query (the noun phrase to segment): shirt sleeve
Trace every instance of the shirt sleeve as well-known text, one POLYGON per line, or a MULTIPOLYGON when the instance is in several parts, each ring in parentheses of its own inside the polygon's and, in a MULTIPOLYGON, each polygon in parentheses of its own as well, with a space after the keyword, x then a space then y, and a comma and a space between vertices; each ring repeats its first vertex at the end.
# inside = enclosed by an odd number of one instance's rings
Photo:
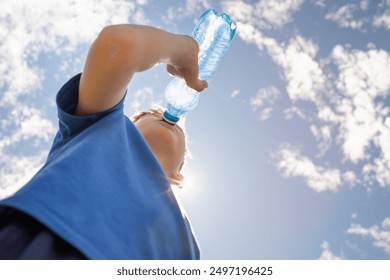
POLYGON ((112 108, 102 112, 96 114, 85 116, 76 116, 75 113, 77 107, 79 92, 79 85, 80 81, 81 73, 79 73, 64 84, 57 94, 56 98, 56 102, 58 111, 59 125, 59 133, 62 137, 60 138, 64 139, 72 137, 103 118, 109 115, 115 114, 123 116, 124 98, 116 105, 112 108))

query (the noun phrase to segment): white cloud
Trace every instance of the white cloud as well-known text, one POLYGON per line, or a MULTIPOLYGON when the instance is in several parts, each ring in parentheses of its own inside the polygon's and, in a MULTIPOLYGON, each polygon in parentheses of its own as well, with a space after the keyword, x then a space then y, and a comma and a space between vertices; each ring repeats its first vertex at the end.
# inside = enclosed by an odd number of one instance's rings
POLYGON ((377 14, 373 19, 373 25, 376 27, 382 27, 388 30, 390 30, 390 10, 387 10, 380 14, 377 14))
POLYGON ((234 20, 238 22, 242 22, 246 23, 251 22, 255 20, 254 17, 254 4, 250 4, 241 0, 239 1, 225 1, 221 2, 222 7, 225 12, 231 16, 234 20))
POLYGON ((295 115, 299 117, 304 120, 307 119, 306 113, 300 108, 299 108, 296 106, 292 106, 284 110, 284 113, 286 120, 291 120, 294 116, 295 115))
POLYGON ((376 49, 376 45, 372 42, 369 42, 367 45, 367 49, 373 50, 371 49, 376 49))
POLYGON ((389 255, 390 255, 390 217, 387 217, 382 221, 381 225, 374 225, 370 227, 366 228, 358 224, 353 224, 348 228, 347 233, 352 234, 358 235, 362 237, 367 237, 371 238, 373 242, 373 246, 381 249, 389 255))
POLYGON ((369 28, 375 27, 376 28, 384 28, 388 30, 390 29, 390 6, 388 1, 384 0, 380 2, 371 2, 368 0, 362 0, 357 3, 351 3, 341 6, 336 10, 327 14, 325 17, 325 19, 335 22, 342 28, 351 28, 365 32, 369 28), (373 5, 376 4, 376 11, 373 15, 370 8, 370 5, 373 5))
POLYGON ((369 0, 361 0, 359 5, 361 10, 365 11, 369 8, 369 4, 370 4, 369 0))
POLYGON ((325 19, 330 20, 336 22, 339 26, 344 28, 361 29, 364 24, 365 24, 366 20, 367 19, 363 18, 356 19, 354 15, 359 9, 360 7, 356 4, 346 4, 335 11, 327 14, 325 18, 325 19))
POLYGON ((342 174, 342 178, 344 182, 352 186, 356 185, 358 182, 357 176, 355 172, 351 171, 347 171, 342 174))
MULTIPOLYGON (((334 94, 327 96, 319 94, 321 90, 313 90, 311 94, 295 94, 290 86, 297 78, 287 75, 289 96, 293 100, 309 100, 316 104, 317 114, 309 118, 302 112, 302 108, 294 106, 286 111, 286 118, 292 117, 292 112, 299 112, 301 116, 309 122, 311 131, 314 135, 320 151, 319 156, 323 156, 333 143, 340 145, 346 160, 356 164, 362 161, 368 161, 361 172, 364 177, 364 182, 372 184, 376 182, 384 188, 390 184, 390 125, 390 119, 387 120, 390 110, 378 97, 388 97, 390 92, 390 82, 388 78, 390 74, 390 54, 383 50, 371 49, 367 51, 355 50, 350 50, 340 46, 335 46, 331 56, 331 61, 337 66, 339 73, 331 79, 321 74, 320 84, 319 88, 331 88, 334 83, 337 87, 331 90, 334 94), (379 152, 376 157, 369 151, 374 146, 379 152), (337 142, 333 141, 333 134, 337 136, 337 142), (324 98, 324 102, 318 100, 318 96, 324 98)), ((354 186, 359 180, 355 173, 343 172, 342 181, 354 186)), ((283 68, 283 60, 276 60, 283 68)), ((298 173, 286 173, 296 177, 298 173)), ((316 53, 306 50, 306 53, 311 54, 316 53)), ((301 177, 308 178, 303 173, 301 177)), ((279 56, 283 58, 282 52, 279 56)), ((344 160, 340 159, 339 164, 344 160)))
POLYGON ((325 82, 325 76, 320 65, 315 58, 318 48, 314 43, 299 36, 295 36, 289 43, 284 52, 273 56, 273 58, 283 69, 285 78, 288 83, 287 87, 287 91, 292 101, 303 100, 307 100, 316 103, 321 102, 320 93, 324 90, 325 82))
POLYGON ((264 121, 270 118, 274 109, 272 108, 274 107, 268 107, 266 108, 265 108, 261 111, 259 115, 259 119, 260 121, 264 121))
POLYGON ((135 10, 135 5, 124 1, 114 1, 102 0, 72 2, 60 1, 40 1, 39 5, 26 0, 17 2, 11 1, 3 1, 0 13, 0 87, 6 87, 7 91, 1 100, 2 104, 15 101, 17 95, 30 93, 39 88, 44 78, 41 70, 34 64, 40 54, 50 52, 61 54, 65 52, 74 51, 77 46, 84 43, 89 43, 93 40, 104 25, 112 23, 126 22, 131 12, 135 10))
POLYGON ((292 21, 292 14, 299 10, 304 0, 263 0, 256 3, 255 13, 258 19, 263 21, 261 25, 264 28, 279 28, 288 23, 292 21))
MULTIPOLYGON (((266 36, 267 16, 258 14, 256 8, 271 6, 261 1, 252 4, 242 1, 225 1, 223 7, 239 21, 238 35, 244 42, 256 45, 260 51, 265 51, 282 70, 282 76, 286 82, 286 90, 292 103, 291 107, 284 110, 286 119, 291 119, 295 114, 307 122, 318 146, 319 152, 317 156, 320 160, 336 144, 342 151, 343 157, 330 163, 341 167, 346 162, 353 163, 357 169, 363 167, 360 172, 342 171, 336 176, 343 182, 352 186, 358 183, 378 184, 384 187, 390 185, 390 157, 388 153, 388 126, 385 122, 390 112, 384 102, 390 93, 390 57, 388 52, 376 48, 374 44, 370 44, 367 51, 353 49, 339 45, 335 46, 330 56, 323 59, 318 58, 319 48, 314 42, 297 34, 285 43, 266 36), (314 111, 307 111, 300 101, 307 101, 314 105, 314 111), (372 153, 373 148, 379 152, 372 153)), ((343 5, 327 15, 328 19, 337 21, 340 26, 362 30, 372 20, 365 15, 374 3, 365 0, 352 4, 343 5), (358 13, 364 15, 358 18, 358 13)), ((263 104, 260 98, 254 97, 251 101, 252 111, 261 108, 260 119, 266 119, 274 109, 274 104, 263 104)), ((299 9, 301 2, 289 1, 288 18, 299 9)), ((315 185, 308 175, 291 172, 284 172, 284 176, 300 176, 310 183, 311 188, 315 185)), ((309 158, 294 157, 315 169, 317 168, 309 158)), ((277 20, 272 27, 284 25, 289 20, 281 20, 279 25, 277 20)), ((315 5, 325 6, 325 1, 314 1, 315 5)), ((382 11, 388 3, 382 1, 382 11)), ((333 183, 334 189, 339 188, 338 183, 333 183)), ((339 170, 330 167, 329 170, 339 170)))
POLYGON ((137 0, 137 4, 142 5, 147 5, 148 4, 148 0, 137 0))
POLYGON ((22 103, 20 103, 10 110, 9 118, 3 120, 0 131, 3 136, 0 140, 0 199, 13 193, 30 179, 35 172, 43 165, 45 157, 47 154, 48 145, 51 141, 56 130, 52 122, 48 119, 44 117, 42 111, 22 103), (13 152, 17 148, 17 153, 13 152), (44 151, 43 147, 47 148, 44 151))
POLYGON ((328 125, 317 126, 313 124, 309 127, 312 133, 315 137, 317 141, 319 149, 319 156, 321 156, 325 154, 325 153, 330 147, 332 143, 332 130, 331 132, 332 126, 328 125))
POLYGON ((378 182, 380 186, 385 187, 390 186, 390 117, 387 117, 384 122, 380 124, 378 131, 373 140, 376 146, 380 149, 381 153, 372 162, 365 165, 363 169, 363 172, 370 182, 372 178, 378 182))
POLYGON ((317 107, 318 113, 317 111, 317 115, 318 119, 324 122, 332 124, 336 124, 342 121, 342 117, 335 112, 331 106, 324 104, 320 106, 322 107, 317 107))
POLYGON ((329 247, 329 243, 327 241, 323 241, 323 242, 321 246, 322 250, 323 250, 319 259, 322 260, 338 260, 342 259, 342 258, 336 255, 330 251, 329 247))
POLYGON ((259 116, 260 120, 264 121, 270 117, 273 110, 271 107, 265 107, 268 106, 272 106, 275 102, 281 95, 280 91, 276 88, 276 87, 272 86, 271 87, 260 89, 255 96, 250 99, 250 105, 251 107, 254 112, 259 110, 260 112, 259 116))
POLYGON ((291 39, 288 44, 280 44, 274 38, 265 37, 261 31, 252 23, 239 23, 238 35, 246 42, 255 44, 261 50, 265 49, 271 57, 283 70, 283 77, 287 83, 287 92, 291 100, 294 102, 298 100, 305 100, 320 104, 322 100, 321 93, 325 90, 326 78, 321 65, 316 59, 318 51, 318 46, 311 41, 306 39, 299 35, 291 39))
POLYGON ((390 7, 390 0, 381 0, 381 1, 378 6, 381 8, 383 8, 387 6, 390 7))
POLYGON ((126 114, 130 116, 135 114, 141 111, 145 111, 150 109, 152 103, 152 107, 161 107, 163 102, 161 99, 156 100, 154 93, 153 88, 149 87, 145 87, 140 89, 138 89, 133 95, 132 93, 132 98, 128 100, 126 100, 126 102, 130 102, 130 106, 126 106, 126 114))
POLYGON ((255 44, 261 51, 265 48, 275 63, 277 63, 283 70, 283 77, 287 83, 287 92, 291 100, 294 102, 298 100, 305 100, 320 104, 322 100, 321 96, 321 92, 325 90, 325 86, 326 78, 321 65, 316 59, 318 50, 318 46, 311 41, 304 38, 298 35, 291 39, 287 45, 278 43, 275 39, 264 36, 257 28, 250 24, 240 24, 239 35, 245 42, 255 44))
POLYGON ((7 86, 6 97, 2 98, 2 103, 12 100, 15 95, 28 93, 40 87, 43 78, 41 69, 34 65, 39 55, 44 53, 51 52, 58 54, 75 50, 81 44, 90 43, 96 36, 103 26, 114 23, 122 23, 127 21, 131 14, 137 10, 135 5, 126 1, 119 1, 99 0, 74 2, 41 0, 38 4, 27 0, 17 1, 3 1, 0 13, 0 87, 7 86))
MULTIPOLYGON (((379 96, 385 96, 389 90, 390 65, 387 52, 381 50, 371 49, 366 52, 358 50, 350 50, 340 46, 335 47, 330 58, 324 62, 318 61, 318 45, 298 34, 286 44, 280 43, 274 39, 264 36, 260 29, 265 27, 266 16, 259 16, 257 11, 270 6, 261 1, 251 5, 241 1, 228 1, 223 4, 226 10, 240 22, 238 34, 245 42, 254 44, 261 50, 265 49, 275 63, 282 68, 283 77, 287 83, 287 92, 292 102, 303 101, 309 101, 316 105, 317 115, 313 118, 308 118, 299 106, 285 110, 286 118, 291 118, 295 113, 310 122, 310 126, 319 148, 319 156, 324 155, 333 143, 340 145, 346 159, 353 163, 357 163, 363 160, 370 160, 371 155, 367 152, 369 147, 373 143, 382 150, 383 142, 377 139, 381 119, 385 118, 386 110, 379 111, 375 98, 379 96), (334 63, 340 72, 335 76, 327 76, 324 69, 328 69, 329 63, 334 63), (314 118, 325 123, 312 124, 314 118), (337 135, 337 141, 333 141, 333 135, 337 135)), ((342 7, 332 14, 328 14, 329 19, 339 20, 344 27, 361 28, 364 21, 356 21, 353 17, 355 11, 368 9, 369 3, 364 0, 356 4, 349 4, 342 7)), ((372 159, 372 164, 366 166, 366 177, 372 176, 383 185, 389 181, 387 174, 389 159, 384 156, 380 159, 372 159)), ((261 108, 260 119, 268 119, 273 109, 273 104, 263 104, 262 92, 251 100, 252 111, 261 108)), ((302 3, 289 1, 286 5, 290 5, 290 12, 296 11, 302 3)), ((359 179, 348 175, 351 173, 345 173, 344 180, 352 185, 359 179)), ((273 26, 280 26, 288 21, 281 20, 280 25, 276 22, 273 26)), ((382 131, 379 135, 383 138, 386 132, 382 131)))
POLYGON ((240 93, 240 90, 237 89, 235 90, 231 93, 230 97, 233 98, 237 97, 240 93))
POLYGON ((321 8, 325 8, 326 6, 325 0, 312 0, 314 4, 315 5, 321 8))
POLYGON ((359 50, 349 50, 337 44, 333 50, 332 54, 332 58, 335 64, 339 67, 340 73, 339 77, 338 88, 343 91, 347 95, 356 95, 362 91, 366 91, 372 97, 382 96, 387 94, 387 92, 390 88, 390 82, 388 78, 390 73, 390 54, 384 50, 372 49, 366 52, 359 50))
MULTIPOLYGON (((239 27, 238 29, 237 27, 237 33, 238 35, 244 42, 249 43, 255 44, 259 50, 263 50, 265 44, 265 40, 267 40, 263 35, 261 31, 256 28, 252 25, 244 22, 239 22, 237 23, 239 27)), ((268 44, 272 43, 273 39, 269 39, 268 44)))
POLYGON ((308 157, 302 156, 299 150, 288 145, 284 145, 274 156, 277 161, 277 167, 285 177, 302 177, 310 188, 318 192, 329 191, 336 192, 342 187, 342 180, 341 173, 338 169, 319 166, 315 165, 308 157))
POLYGON ((382 222, 382 228, 387 229, 389 229, 390 231, 390 217, 385 218, 382 222))
POLYGON ((369 147, 370 143, 376 132, 375 121, 372 114, 369 115, 362 107, 359 112, 357 108, 354 113, 348 113, 344 115, 345 119, 341 124, 340 133, 339 137, 342 138, 342 149, 344 154, 348 159, 354 163, 357 163, 362 160, 368 160, 370 156, 366 151, 369 147), (360 122, 359 119, 363 120, 363 116, 368 116, 367 121, 360 122))
POLYGON ((390 120, 387 125, 387 117, 390 111, 382 100, 390 95, 390 83, 388 78, 390 74, 390 54, 384 50, 372 49, 367 51, 348 49, 341 46, 336 46, 331 55, 332 62, 338 67, 338 74, 335 81, 330 80, 327 82, 336 84, 335 95, 329 100, 332 107, 321 108, 318 114, 319 119, 329 122, 338 127, 338 143, 341 147, 345 158, 355 164, 364 161, 369 162, 363 168, 364 181, 370 184, 377 182, 384 187, 390 184, 390 154, 388 144, 390 140, 389 130, 390 120), (369 151, 374 147, 380 152, 374 154, 369 151))
POLYGON ((341 116, 340 127, 340 139, 342 143, 343 152, 347 159, 355 163, 364 159, 369 159, 370 155, 366 152, 370 144, 373 144, 383 152, 385 161, 390 161, 390 156, 387 156, 385 140, 388 138, 387 132, 388 128, 384 121, 388 113, 388 109, 379 101, 377 101, 377 97, 381 97, 388 96, 390 92, 390 82, 388 78, 390 75, 390 54, 383 50, 370 50, 366 52, 358 50, 348 50, 340 46, 336 46, 332 53, 332 57, 339 70, 339 75, 337 83, 338 90, 341 94, 341 100, 337 101, 336 109, 341 116))
POLYGON ((304 1, 305 0, 261 0, 252 4, 245 3, 244 1, 224 1, 221 3, 224 10, 239 22, 250 22, 260 29, 274 29, 282 27, 293 20, 292 15, 299 10, 304 1))
POLYGON ((34 139, 34 141, 46 141, 44 142, 50 141, 56 130, 53 125, 51 121, 43 117, 41 112, 37 108, 28 107, 22 104, 18 108, 13 110, 10 115, 15 117, 12 123, 8 125, 5 121, 3 124, 2 130, 13 130, 13 133, 7 137, 3 137, 0 141, 0 151, 5 152, 5 149, 9 147, 14 147, 19 144, 23 141, 31 139, 34 139), (16 128, 12 129, 12 128, 16 123, 16 128))
POLYGON ((7 197, 11 195, 20 187, 27 183, 30 178, 37 172, 42 165, 47 155, 45 152, 41 152, 32 156, 24 156, 8 154, 0 154, 0 179, 1 183, 0 192, 0 199, 7 197))
POLYGON ((171 7, 167 9, 166 14, 162 16, 163 21, 167 24, 176 24, 177 21, 186 17, 192 16, 196 16, 196 20, 197 20, 199 16, 199 12, 204 11, 204 10, 212 7, 212 6, 209 0, 186 0, 185 2, 180 5, 171 7))
POLYGON ((202 9, 206 9, 211 7, 211 4, 209 0, 185 0, 185 8, 186 12, 191 13, 193 13, 202 9))
MULTIPOLYGON (((0 89, 2 93, 0 97, 0 110, 7 116, 0 122, 0 185, 7 193, 0 196, 4 196, 18 189, 43 163, 44 157, 56 129, 44 110, 45 106, 53 105, 54 93, 45 92, 43 86, 46 76, 44 66, 38 64, 39 58, 49 53, 64 60, 58 65, 57 69, 64 69, 73 63, 67 63, 67 60, 77 61, 80 56, 68 55, 81 46, 90 44, 104 26, 110 24, 127 22, 130 17, 134 21, 143 21, 143 11, 134 3, 122 0, 60 1, 44 0, 37 2, 25 0, 15 1, 2 1, 0 12, 0 89), (25 149, 18 149, 18 155, 11 151, 19 146, 25 149), (40 104, 34 106, 32 100, 40 104)), ((49 73, 56 77, 57 73, 49 73)))

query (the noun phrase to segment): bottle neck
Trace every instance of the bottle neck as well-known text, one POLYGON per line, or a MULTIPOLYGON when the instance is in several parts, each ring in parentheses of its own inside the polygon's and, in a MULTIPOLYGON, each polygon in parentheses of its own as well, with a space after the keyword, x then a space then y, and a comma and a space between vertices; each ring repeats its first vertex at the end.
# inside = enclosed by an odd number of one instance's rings
POLYGON ((175 125, 180 119, 181 118, 172 115, 167 112, 169 111, 165 111, 163 114, 162 120, 166 122, 171 125, 175 125))

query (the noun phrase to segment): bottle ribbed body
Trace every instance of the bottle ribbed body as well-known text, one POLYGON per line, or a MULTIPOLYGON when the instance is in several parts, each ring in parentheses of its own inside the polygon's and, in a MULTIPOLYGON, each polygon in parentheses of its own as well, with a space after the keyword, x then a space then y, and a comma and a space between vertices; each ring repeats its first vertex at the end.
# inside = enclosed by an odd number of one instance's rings
MULTIPOLYGON (((234 37, 236 29, 236 23, 232 21, 228 15, 224 14, 220 15, 215 10, 211 9, 205 12, 201 17, 193 32, 192 37, 199 43, 199 79, 209 81, 212 75, 215 71, 225 55, 234 37)), ((174 123, 178 121, 183 114, 193 109, 197 106, 199 99, 199 93, 187 86, 183 79, 175 78, 167 85, 165 91, 165 96, 167 104, 167 109, 164 116, 167 121, 174 123)))

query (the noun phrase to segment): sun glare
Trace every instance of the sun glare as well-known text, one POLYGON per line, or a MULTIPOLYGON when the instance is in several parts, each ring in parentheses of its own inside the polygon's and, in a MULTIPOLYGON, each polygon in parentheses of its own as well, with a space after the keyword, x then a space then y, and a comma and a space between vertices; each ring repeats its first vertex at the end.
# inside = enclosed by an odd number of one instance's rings
POLYGON ((179 188, 174 188, 174 193, 183 199, 190 198, 191 196, 192 200, 199 192, 199 178, 195 178, 189 170, 183 170, 184 181, 181 187, 179 188))

